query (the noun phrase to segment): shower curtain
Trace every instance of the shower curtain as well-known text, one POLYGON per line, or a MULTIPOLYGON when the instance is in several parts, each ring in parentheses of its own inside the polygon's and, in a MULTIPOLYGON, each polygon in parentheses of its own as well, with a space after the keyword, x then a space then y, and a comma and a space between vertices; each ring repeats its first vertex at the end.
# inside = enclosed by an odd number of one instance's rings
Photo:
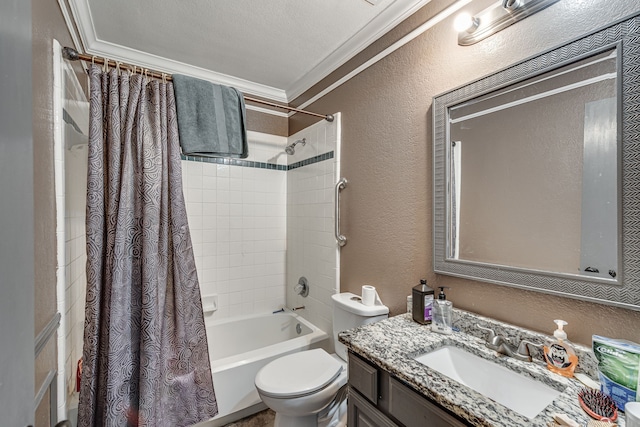
POLYGON ((174 95, 171 84, 115 70, 105 72, 93 64, 90 69, 90 122, 87 203, 87 290, 82 373, 78 427, 97 426, 188 426, 217 415, 217 404, 213 388, 199 287, 189 231, 181 181, 181 165, 174 95))

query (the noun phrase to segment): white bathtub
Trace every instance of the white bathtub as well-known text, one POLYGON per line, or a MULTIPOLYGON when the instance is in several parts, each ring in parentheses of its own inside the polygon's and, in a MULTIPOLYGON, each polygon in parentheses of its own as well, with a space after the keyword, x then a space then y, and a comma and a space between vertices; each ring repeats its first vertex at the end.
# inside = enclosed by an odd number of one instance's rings
POLYGON ((249 315, 214 321, 205 321, 215 392, 219 411, 218 416, 200 426, 214 427, 226 424, 266 408, 260 399, 254 385, 254 380, 257 373, 264 365, 277 358, 287 354, 320 347, 327 347, 329 343, 329 335, 300 316, 292 312, 249 315))

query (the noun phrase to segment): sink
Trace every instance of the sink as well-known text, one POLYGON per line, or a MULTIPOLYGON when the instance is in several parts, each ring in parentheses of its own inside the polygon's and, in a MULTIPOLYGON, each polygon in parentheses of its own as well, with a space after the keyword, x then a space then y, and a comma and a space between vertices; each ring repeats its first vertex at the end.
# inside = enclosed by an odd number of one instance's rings
POLYGON ((561 392, 540 382, 524 376, 497 364, 479 357, 455 346, 443 346, 433 351, 417 356, 415 360, 509 408, 530 419, 535 417, 559 396, 561 392))

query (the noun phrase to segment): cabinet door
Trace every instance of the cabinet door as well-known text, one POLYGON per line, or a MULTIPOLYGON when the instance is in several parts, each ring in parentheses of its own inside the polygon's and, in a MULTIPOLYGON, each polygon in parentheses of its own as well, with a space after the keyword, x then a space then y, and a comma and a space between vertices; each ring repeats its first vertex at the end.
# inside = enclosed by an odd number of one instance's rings
POLYGON ((378 370, 350 352, 348 360, 349 365, 348 374, 348 378, 349 386, 353 388, 375 405, 378 403, 378 370))
POLYGON ((440 407, 421 396, 394 378, 390 378, 390 387, 389 414, 407 427, 463 427, 467 425, 450 414, 440 407))
POLYGON ((349 390, 348 405, 348 427, 397 427, 397 425, 395 424, 355 391, 351 389, 349 390))

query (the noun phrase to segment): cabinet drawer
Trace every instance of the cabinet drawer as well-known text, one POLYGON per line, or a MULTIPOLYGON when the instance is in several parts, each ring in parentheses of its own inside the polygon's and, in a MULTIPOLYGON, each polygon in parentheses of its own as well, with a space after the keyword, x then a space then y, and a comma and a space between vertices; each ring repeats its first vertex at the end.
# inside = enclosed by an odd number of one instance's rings
POLYGON ((407 427, 462 427, 467 425, 463 422, 428 400, 418 394, 395 378, 391 378, 389 386, 390 390, 389 397, 389 414, 407 427))
POLYGON ((378 396, 378 370, 350 352, 348 360, 349 365, 348 378, 349 385, 360 392, 363 396, 375 404, 377 404, 378 396))
POLYGON ((350 388, 348 399, 348 427, 396 427, 398 426, 394 423, 382 413, 374 406, 365 399, 357 392, 350 388))

